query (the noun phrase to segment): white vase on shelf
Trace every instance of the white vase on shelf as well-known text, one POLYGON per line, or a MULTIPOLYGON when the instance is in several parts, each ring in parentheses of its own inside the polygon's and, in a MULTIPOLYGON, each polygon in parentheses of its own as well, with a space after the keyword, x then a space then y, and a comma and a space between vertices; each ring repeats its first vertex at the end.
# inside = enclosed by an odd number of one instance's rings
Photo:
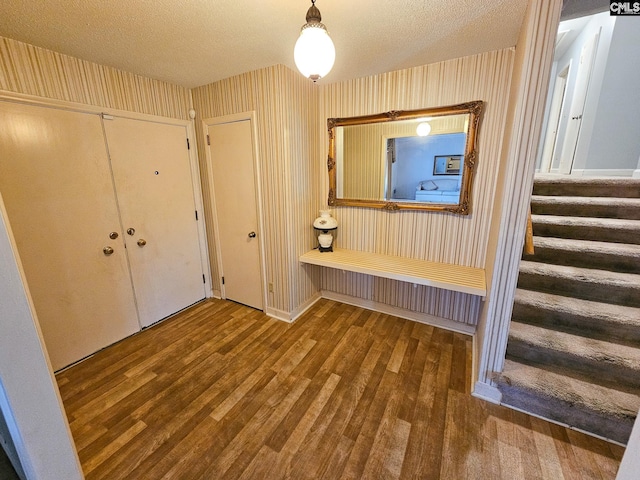
POLYGON ((337 220, 331 216, 331 210, 320 210, 320 216, 314 220, 313 225, 314 228, 319 231, 318 236, 318 240, 319 244, 318 248, 320 252, 333 252, 333 235, 331 232, 337 229, 338 225, 337 220))

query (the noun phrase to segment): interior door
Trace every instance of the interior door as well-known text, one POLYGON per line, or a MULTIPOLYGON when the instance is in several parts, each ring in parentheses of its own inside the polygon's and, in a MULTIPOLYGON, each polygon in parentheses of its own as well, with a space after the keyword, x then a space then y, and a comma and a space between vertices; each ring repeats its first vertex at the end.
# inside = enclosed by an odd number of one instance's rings
POLYGON ((566 90, 567 79, 569 71, 568 65, 556 78, 552 99, 549 112, 549 116, 547 130, 545 136, 540 169, 540 173, 547 173, 551 170, 552 161, 556 147, 557 136, 561 115, 562 106, 566 90))
POLYGON ((56 371, 139 330, 136 311, 101 123, 100 116, 49 108, 0 101, 0 186, 52 366, 56 371))
POLYGON ((144 328, 204 298, 205 290, 197 225, 196 210, 187 140, 186 126, 182 125, 160 123, 116 117, 103 120, 122 222, 140 320, 144 328))
POLYGON ((591 75, 593 61, 598 41, 598 35, 596 32, 582 47, 579 65, 577 69, 576 83, 571 101, 571 107, 569 111, 569 117, 562 150, 559 168, 559 172, 565 174, 571 173, 582 120, 588 87, 591 75))
POLYGON ((215 207, 221 259, 221 269, 224 280, 223 290, 225 298, 262 310, 263 304, 260 259, 258 222, 252 137, 250 120, 208 125, 210 155, 215 195, 215 207))

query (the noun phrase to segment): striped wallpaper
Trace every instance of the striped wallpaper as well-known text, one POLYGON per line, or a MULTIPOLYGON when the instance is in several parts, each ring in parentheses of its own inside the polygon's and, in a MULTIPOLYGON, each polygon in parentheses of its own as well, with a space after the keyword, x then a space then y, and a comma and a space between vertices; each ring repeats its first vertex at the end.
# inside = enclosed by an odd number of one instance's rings
MULTIPOLYGON (((352 207, 336 207, 333 212, 339 223, 336 245, 343 248, 484 268, 496 179, 501 151, 514 53, 512 48, 325 86, 320 91, 320 118, 359 116, 394 110, 407 110, 456 104, 483 99, 485 107, 478 138, 478 163, 474 181, 470 216, 462 216, 437 212, 409 211, 389 211, 352 207)), ((474 296, 363 275, 323 268, 321 289, 384 303, 473 325, 477 323, 480 299, 474 296)), ((325 170, 322 189, 326 196, 328 189, 326 167, 319 162, 319 168, 325 170)), ((328 152, 328 142, 321 143, 322 159, 328 152)))
POLYGON ((378 200, 384 198, 384 178, 386 166, 386 146, 382 141, 383 134, 400 137, 415 135, 415 125, 403 122, 393 122, 395 123, 374 124, 339 127, 343 128, 344 156, 347 160, 343 162, 343 194, 341 198, 378 200))
MULTIPOLYGON (((509 49, 328 85, 315 85, 281 65, 250 72, 191 90, 136 75, 0 37, 0 90, 168 117, 187 119, 191 96, 197 114, 196 128, 211 260, 217 258, 213 238, 207 166, 200 120, 243 112, 256 111, 258 153, 262 174, 261 181, 266 259, 265 280, 275 287, 267 300, 267 309, 291 316, 323 289, 472 324, 476 323, 479 299, 471 296, 360 275, 300 264, 297 257, 315 246, 316 240, 311 224, 321 208, 326 208, 328 185, 326 162, 328 151, 327 118, 371 114, 394 110, 408 110, 482 100, 487 103, 478 138, 479 158, 472 199, 472 214, 466 217, 443 213, 406 211, 395 212, 349 207, 338 207, 333 211, 340 223, 336 245, 346 248, 479 267, 484 266, 490 222, 513 59, 513 50, 509 49)), ((213 290, 220 289, 219 276, 212 260, 213 290)))
MULTIPOLYGON (((193 102, 197 115, 197 126, 204 119, 251 111, 256 111, 258 153, 262 176, 261 181, 264 229, 263 235, 266 245, 266 264, 265 281, 273 284, 273 293, 269 294, 267 308, 287 316, 315 294, 319 288, 319 272, 297 262, 299 255, 314 246, 315 236, 311 224, 321 205, 320 176, 326 174, 316 167, 318 144, 325 139, 320 131, 317 113, 317 87, 286 67, 279 65, 240 75, 192 90, 193 102)), ((211 204, 210 187, 207 181, 207 166, 201 128, 197 128, 205 206, 211 204)), ((216 259, 213 232, 209 231, 211 259, 216 259)), ((213 264, 214 288, 219 288, 219 273, 213 264)), ((206 212, 210 230, 214 220, 210 210, 206 212)))
POLYGON ((86 61, 10 39, 0 36, 0 90, 122 110, 187 120, 189 107, 189 90, 179 86, 129 73, 106 66, 86 61))
MULTIPOLYGON (((468 217, 444 213, 405 211, 395 212, 353 207, 336 207, 334 213, 340 224, 336 238, 337 245, 345 248, 483 268, 499 163, 514 49, 506 49, 420 67, 328 85, 314 85, 282 65, 243 74, 192 90, 198 120, 253 110, 257 113, 259 154, 263 175, 262 182, 267 258, 266 281, 274 283, 274 292, 267 301, 270 309, 293 313, 320 289, 384 303, 473 325, 477 322, 481 299, 474 296, 325 268, 299 264, 297 257, 317 244, 310 224, 327 201, 328 181, 326 162, 328 151, 327 118, 373 114, 393 110, 409 110, 483 100, 486 104, 478 141, 479 157, 472 198, 472 213, 468 217)), ((204 173, 207 167, 200 138, 201 169, 204 173)))

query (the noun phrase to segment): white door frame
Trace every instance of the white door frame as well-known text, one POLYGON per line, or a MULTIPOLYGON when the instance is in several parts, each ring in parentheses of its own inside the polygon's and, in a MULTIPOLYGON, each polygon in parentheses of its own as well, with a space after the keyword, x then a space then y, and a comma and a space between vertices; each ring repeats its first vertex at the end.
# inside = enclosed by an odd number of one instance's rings
POLYGON ((570 61, 556 76, 550 108, 548 121, 542 153, 542 158, 540 166, 540 173, 548 173, 551 169, 554 159, 557 155, 558 145, 558 132, 563 111, 563 106, 571 65, 570 61))
POLYGON ((212 281, 208 250, 204 209, 196 142, 193 121, 114 109, 29 95, 22 94, 0 90, 0 101, 7 101, 25 104, 80 112, 84 113, 108 115, 119 117, 173 125, 178 125, 186 127, 190 147, 188 151, 190 163, 191 176, 195 202, 195 206, 198 212, 198 219, 197 226, 202 269, 209 287, 205 290, 207 299, 212 297, 212 281))
MULTIPOLYGON (((268 307, 268 294, 265 280, 266 276, 265 231, 264 227, 261 182, 262 177, 260 168, 259 153, 257 146, 257 132, 256 111, 248 111, 224 116, 207 118, 202 120, 203 139, 207 138, 209 126, 249 120, 252 137, 252 151, 254 163, 254 180, 256 191, 256 202, 258 225, 260 235, 258 235, 260 260, 259 264, 263 311, 266 312, 268 307)), ((216 245, 216 261, 218 272, 223 273, 222 265, 222 257, 220 237, 218 217, 215 195, 211 153, 210 148, 206 148, 206 158, 208 174, 209 192, 212 205, 213 227, 216 245)), ((221 298, 226 299, 225 286, 221 283, 220 288, 221 298)))

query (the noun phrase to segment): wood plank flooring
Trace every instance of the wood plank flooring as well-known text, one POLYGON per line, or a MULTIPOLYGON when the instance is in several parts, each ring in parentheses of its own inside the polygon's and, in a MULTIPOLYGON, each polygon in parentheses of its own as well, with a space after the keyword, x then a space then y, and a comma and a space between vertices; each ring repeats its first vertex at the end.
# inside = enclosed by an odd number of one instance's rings
POLYGON ((323 299, 293 325, 270 319, 261 312, 230 302, 210 299, 174 317, 102 351, 83 362, 56 375, 70 425, 87 479, 269 479, 579 479, 614 479, 624 448, 470 397, 471 337, 323 299))

